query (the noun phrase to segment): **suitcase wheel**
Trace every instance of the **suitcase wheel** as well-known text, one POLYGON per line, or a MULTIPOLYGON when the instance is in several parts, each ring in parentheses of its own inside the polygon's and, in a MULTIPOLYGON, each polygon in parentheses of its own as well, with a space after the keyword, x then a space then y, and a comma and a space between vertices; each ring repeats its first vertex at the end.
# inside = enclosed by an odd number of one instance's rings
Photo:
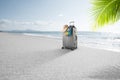
POLYGON ((72 47, 71 50, 74 50, 72 47))
POLYGON ((64 49, 64 47, 60 48, 63 49, 64 49))

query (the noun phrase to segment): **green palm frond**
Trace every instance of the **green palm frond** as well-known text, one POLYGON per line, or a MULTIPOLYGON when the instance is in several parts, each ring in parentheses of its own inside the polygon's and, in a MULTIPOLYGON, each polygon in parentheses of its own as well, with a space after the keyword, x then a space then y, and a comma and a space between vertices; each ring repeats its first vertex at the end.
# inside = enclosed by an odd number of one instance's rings
POLYGON ((113 23, 119 20, 120 18, 120 0, 92 0, 93 8, 92 7, 93 11, 93 15, 95 18, 95 24, 94 28, 100 27, 104 26, 104 25, 109 23, 113 23))

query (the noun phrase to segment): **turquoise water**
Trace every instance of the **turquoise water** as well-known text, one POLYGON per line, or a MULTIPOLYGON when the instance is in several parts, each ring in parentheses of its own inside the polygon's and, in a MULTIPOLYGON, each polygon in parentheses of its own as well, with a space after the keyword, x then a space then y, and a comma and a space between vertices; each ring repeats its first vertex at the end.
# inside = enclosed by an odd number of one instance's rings
MULTIPOLYGON (((115 51, 116 51, 120 52, 120 33, 112 33, 98 32, 91 32, 83 31, 79 31, 78 33, 77 31, 78 40, 78 44, 82 46, 91 47, 97 48, 110 50, 115 51)), ((38 31, 12 31, 12 33, 18 33, 22 34, 21 33, 25 35, 36 36, 42 36, 47 37, 56 38, 61 40, 62 38, 62 32, 54 31, 42 31, 44 32, 38 31)))

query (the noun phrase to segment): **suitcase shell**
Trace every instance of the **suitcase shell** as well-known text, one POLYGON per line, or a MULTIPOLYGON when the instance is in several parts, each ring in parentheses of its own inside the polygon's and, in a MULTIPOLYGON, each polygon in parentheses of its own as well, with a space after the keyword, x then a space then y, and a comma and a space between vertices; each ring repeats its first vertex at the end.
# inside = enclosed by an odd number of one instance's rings
POLYGON ((77 48, 77 38, 76 31, 77 33, 76 28, 73 28, 72 33, 72 35, 70 36, 66 36, 63 32, 63 45, 62 49, 66 49, 64 48, 69 49, 73 50, 77 48))

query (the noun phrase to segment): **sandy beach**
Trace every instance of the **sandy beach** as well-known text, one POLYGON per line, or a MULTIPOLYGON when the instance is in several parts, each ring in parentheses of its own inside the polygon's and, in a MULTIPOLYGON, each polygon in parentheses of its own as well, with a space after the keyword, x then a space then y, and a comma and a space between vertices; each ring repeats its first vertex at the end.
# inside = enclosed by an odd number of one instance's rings
POLYGON ((91 48, 86 47, 79 45, 77 49, 73 51, 65 49, 61 50, 62 45, 62 41, 60 40, 55 39, 51 38, 39 37, 31 36, 27 36, 19 34, 15 34, 3 33, 1 31, 0 36, 0 80, 119 80, 120 78, 120 52, 115 52, 106 50, 91 48))

